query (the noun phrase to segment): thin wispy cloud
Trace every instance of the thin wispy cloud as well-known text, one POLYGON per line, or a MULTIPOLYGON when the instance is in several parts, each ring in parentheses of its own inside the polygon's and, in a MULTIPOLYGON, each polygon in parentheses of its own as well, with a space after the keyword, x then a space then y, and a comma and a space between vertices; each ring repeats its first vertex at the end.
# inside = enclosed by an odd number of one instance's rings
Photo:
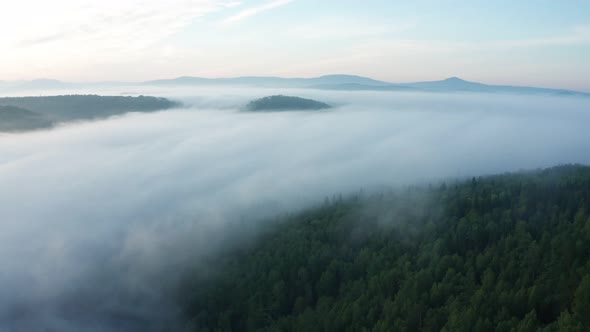
POLYGON ((241 3, 233 1, 211 0, 175 0, 164 2, 157 0, 140 1, 140 0, 121 1, 107 0, 99 2, 88 0, 81 0, 75 3, 68 0, 53 0, 50 5, 40 4, 33 0, 25 0, 10 5, 10 9, 0 14, 0 39, 6 46, 27 47, 50 43, 56 44, 53 49, 101 50, 110 49, 123 50, 131 48, 140 48, 158 41, 181 30, 191 23, 194 19, 224 8, 233 7, 241 3), (38 8, 31 12, 31 7, 38 8), (24 21, 22 17, 30 17, 24 21))
POLYGON ((363 38, 388 37, 394 34, 399 34, 416 27, 418 20, 413 18, 395 22, 371 21, 364 19, 350 19, 324 18, 324 19, 313 21, 298 22, 292 26, 285 28, 286 32, 290 38, 296 38, 300 40, 310 40, 312 39, 319 40, 323 39, 328 40, 344 40, 349 41, 355 38, 363 38))
POLYGON ((230 25, 256 15, 263 12, 279 7, 286 5, 292 2, 294 0, 277 0, 265 4, 261 6, 249 8, 242 11, 222 21, 223 25, 230 25))
POLYGON ((215 0, 172 0, 164 2, 160 0, 129 0, 125 1, 105 0, 98 2, 94 0, 57 0, 45 3, 34 0, 25 0, 7 5, 7 10, 0 11, 0 43, 10 51, 0 53, 0 74, 4 77, 18 77, 27 76, 34 78, 39 75, 59 76, 61 70, 87 72, 87 66, 94 67, 103 64, 110 66, 123 63, 135 63, 144 54, 162 54, 155 52, 163 49, 161 42, 167 38, 185 30, 194 22, 209 14, 239 5, 239 1, 215 0), (26 63, 34 66, 22 66, 26 63))
POLYGON ((452 41, 421 39, 385 39, 375 42, 375 47, 367 52, 374 54, 379 54, 378 49, 391 49, 396 52, 403 50, 410 52, 452 53, 463 52, 463 53, 483 51, 494 52, 492 51, 505 52, 512 50, 562 46, 585 45, 590 45, 590 26, 577 26, 564 33, 543 38, 531 38, 507 40, 492 40, 471 42, 461 41, 452 41))
POLYGON ((543 38, 529 39, 517 41, 501 41, 495 44, 499 47, 522 47, 545 46, 577 45, 584 44, 590 44, 590 25, 581 25, 573 28, 568 33, 556 36, 543 38))

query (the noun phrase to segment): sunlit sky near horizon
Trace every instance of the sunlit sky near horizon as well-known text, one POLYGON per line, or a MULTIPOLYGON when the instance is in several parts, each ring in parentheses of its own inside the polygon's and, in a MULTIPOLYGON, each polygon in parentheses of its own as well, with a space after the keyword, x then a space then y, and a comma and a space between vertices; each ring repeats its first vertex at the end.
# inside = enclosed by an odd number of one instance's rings
POLYGON ((307 77, 331 74, 355 74, 393 82, 435 80, 453 76, 486 83, 551 87, 590 91, 590 0, 559 1, 541 0, 506 1, 458 0, 427 1, 361 0, 127 0, 21 0, 3 4, 0 14, 0 80, 48 78, 73 81, 97 81, 112 80, 135 81, 182 76, 222 77, 256 75, 307 77))

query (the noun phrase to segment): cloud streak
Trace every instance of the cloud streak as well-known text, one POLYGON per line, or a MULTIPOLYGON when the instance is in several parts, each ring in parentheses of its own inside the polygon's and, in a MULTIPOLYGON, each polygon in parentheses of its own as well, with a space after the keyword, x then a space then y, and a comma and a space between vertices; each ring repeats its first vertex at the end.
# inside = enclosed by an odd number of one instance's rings
POLYGON ((264 12, 273 9, 286 5, 292 2, 294 0, 276 0, 257 7, 254 7, 243 10, 238 13, 234 15, 229 17, 222 21, 222 25, 231 25, 264 12))
POLYGON ((0 16, 0 28, 5 32, 0 32, 0 39, 10 45, 11 41, 17 44, 28 41, 54 41, 71 42, 79 44, 86 40, 93 43, 93 49, 105 47, 120 47, 126 44, 145 44, 158 40, 175 32, 189 24, 191 20, 216 10, 232 5, 232 3, 214 0, 175 0, 164 3, 152 0, 145 1, 133 0, 124 2, 109 0, 99 2, 86 0, 78 1, 74 4, 65 0, 54 1, 49 5, 41 4, 37 1, 25 0, 11 5, 11 10, 4 11, 0 16), (60 36, 60 38, 47 38, 47 36, 60 36), (35 11, 31 12, 30 7, 36 7, 35 11), (28 21, 22 18, 29 17, 28 21))

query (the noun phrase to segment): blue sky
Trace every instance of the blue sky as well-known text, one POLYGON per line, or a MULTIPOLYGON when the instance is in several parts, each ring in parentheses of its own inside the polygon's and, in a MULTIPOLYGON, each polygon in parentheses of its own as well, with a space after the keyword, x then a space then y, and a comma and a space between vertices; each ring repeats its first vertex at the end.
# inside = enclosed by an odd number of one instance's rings
POLYGON ((452 76, 489 83, 558 87, 590 91, 590 1, 532 1, 476 1, 443 0, 439 1, 349 0, 168 0, 102 0, 57 0, 50 2, 35 0, 23 0, 9 5, 0 14, 0 43, 7 52, 0 52, 0 80, 29 79, 43 77, 77 81, 118 80, 132 81, 188 75, 213 77, 251 75, 312 76, 336 73, 357 74, 395 82, 439 79, 452 76))

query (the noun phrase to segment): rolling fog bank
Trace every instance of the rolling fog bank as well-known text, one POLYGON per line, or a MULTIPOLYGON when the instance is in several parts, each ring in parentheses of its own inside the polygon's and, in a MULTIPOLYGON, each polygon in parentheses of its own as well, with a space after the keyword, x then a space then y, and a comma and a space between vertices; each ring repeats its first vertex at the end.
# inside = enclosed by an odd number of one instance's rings
MULTIPOLYGON (((184 109, 145 114, 131 114, 102 121, 65 125, 49 131, 0 135, 0 286, 0 330, 23 331, 49 330, 70 331, 160 331, 173 325, 179 312, 169 293, 187 270, 211 268, 202 261, 243 236, 243 224, 255 232, 260 220, 287 211, 295 211, 317 203, 334 194, 419 183, 572 163, 590 164, 589 148, 590 98, 501 95, 368 92, 330 92, 311 90, 280 90, 203 88, 198 91, 131 87, 127 91, 172 98, 189 105, 184 109), (330 111, 251 114, 238 111, 248 100, 279 93, 316 99, 337 106, 330 111)), ((122 91, 103 91, 111 95, 122 91)))

